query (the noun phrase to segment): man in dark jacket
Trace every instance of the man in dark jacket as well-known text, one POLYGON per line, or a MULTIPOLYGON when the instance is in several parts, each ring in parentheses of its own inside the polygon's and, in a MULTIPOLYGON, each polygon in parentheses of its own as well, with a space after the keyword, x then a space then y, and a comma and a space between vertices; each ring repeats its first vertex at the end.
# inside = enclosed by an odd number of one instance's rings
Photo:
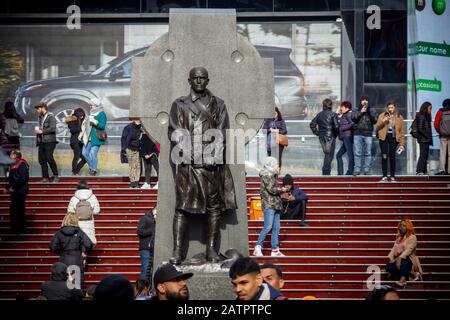
POLYGON ((140 162, 140 158, 141 138, 143 134, 143 130, 141 122, 139 118, 133 118, 131 123, 124 128, 122 133, 121 142, 121 163, 128 163, 130 168, 129 179, 130 177, 130 188, 138 188, 139 186, 140 173, 141 169, 140 162))
POLYGON ((286 189, 286 193, 281 195, 283 206, 283 212, 282 216, 281 216, 283 220, 293 220, 300 219, 300 226, 305 227, 309 226, 305 223, 306 215, 306 205, 308 200, 308 196, 300 189, 294 187, 294 179, 290 174, 286 174, 283 178, 283 185, 286 189))
POLYGON ((35 107, 39 116, 38 120, 39 126, 34 129, 37 137, 38 152, 39 164, 41 165, 43 178, 41 182, 49 182, 48 164, 53 174, 53 182, 59 182, 58 171, 56 162, 54 159, 53 154, 57 144, 56 135, 56 120, 54 116, 51 112, 48 112, 48 106, 44 103, 40 103, 35 107))
POLYGON ((15 160, 15 163, 11 165, 6 188, 3 192, 10 192, 11 196, 10 214, 11 230, 12 233, 21 233, 25 232, 26 228, 25 206, 26 196, 28 194, 29 170, 29 166, 25 159, 22 158, 21 152, 17 150, 13 150, 10 155, 11 159, 15 160))
POLYGON ((354 148, 355 150, 354 155, 355 165, 353 173, 354 176, 358 176, 361 172, 361 168, 364 167, 364 175, 370 175, 370 173, 372 162, 372 138, 374 126, 376 122, 375 114, 370 107, 368 97, 362 96, 360 100, 360 105, 358 110, 352 112, 352 120, 354 123, 354 148), (363 165, 362 164, 362 157, 363 153, 365 161, 363 165))
POLYGON ((417 132, 417 141, 419 145, 420 153, 416 168, 416 175, 422 175, 427 174, 427 164, 429 153, 429 149, 433 144, 431 117, 432 105, 428 102, 424 102, 421 107, 420 111, 416 114, 417 132))
POLYGON ((323 104, 323 110, 311 121, 310 126, 311 129, 314 134, 319 137, 320 144, 324 153, 324 160, 322 170, 323 175, 331 175, 331 164, 334 156, 335 148, 336 137, 338 132, 339 127, 336 113, 332 111, 332 99, 325 99, 322 104, 323 104))
POLYGON ((229 276, 237 296, 237 300, 284 300, 288 299, 285 297, 277 290, 270 285, 264 282, 261 272, 260 267, 256 262, 256 261, 249 257, 246 257, 236 260, 229 270, 229 276))
POLYGON ((155 228, 155 223, 157 216, 157 209, 155 208, 147 211, 144 216, 140 218, 137 228, 137 234, 139 238, 139 248, 141 260, 141 270, 140 279, 142 279, 150 281, 150 289, 152 285, 151 280, 153 261, 154 238, 155 228))
POLYGON ((83 300, 83 292, 79 289, 70 289, 67 281, 68 277, 67 266, 65 263, 57 262, 52 265, 51 270, 51 280, 47 281, 42 284, 42 295, 48 300, 63 300, 67 301, 72 300, 83 300))

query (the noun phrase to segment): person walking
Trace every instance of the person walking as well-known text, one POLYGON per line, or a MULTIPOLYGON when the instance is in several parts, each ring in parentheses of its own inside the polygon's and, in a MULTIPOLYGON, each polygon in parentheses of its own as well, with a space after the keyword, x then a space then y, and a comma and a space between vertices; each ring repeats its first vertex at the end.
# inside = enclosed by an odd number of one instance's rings
MULTIPOLYGON (((143 133, 141 140, 141 144, 140 155, 143 160, 144 165, 145 177, 145 182, 141 188, 142 189, 151 189, 151 178, 152 167, 154 167, 158 178, 159 174, 159 158, 160 148, 158 144, 151 139, 147 133, 143 133)), ((158 181, 152 188, 153 189, 158 189, 158 181)))
POLYGON ((97 98, 92 98, 90 107, 91 109, 89 117, 86 117, 83 123, 82 133, 83 145, 82 154, 89 166, 89 174, 93 176, 97 175, 98 161, 98 154, 100 147, 106 143, 107 136, 105 131, 107 122, 107 117, 101 105, 101 101, 97 98))
POLYGON ((57 143, 56 134, 56 120, 53 114, 48 111, 48 107, 45 103, 41 103, 34 107, 39 115, 38 120, 39 127, 35 127, 35 131, 37 139, 38 152, 39 164, 41 165, 42 173, 42 182, 50 182, 49 176, 48 167, 49 165, 53 175, 53 182, 59 182, 58 170, 56 162, 54 158, 54 152, 57 143))
POLYGON ((0 114, 0 144, 3 148, 8 154, 13 150, 20 150, 20 129, 19 125, 24 123, 24 119, 17 114, 14 104, 10 101, 7 101, 4 106, 3 113, 0 114))
POLYGON ((86 164, 86 160, 82 157, 82 151, 83 143, 81 142, 82 136, 82 125, 84 120, 86 116, 84 111, 81 107, 74 110, 73 114, 66 118, 66 122, 69 128, 71 134, 70 141, 70 146, 73 151, 72 170, 72 175, 77 176, 84 165, 86 164))

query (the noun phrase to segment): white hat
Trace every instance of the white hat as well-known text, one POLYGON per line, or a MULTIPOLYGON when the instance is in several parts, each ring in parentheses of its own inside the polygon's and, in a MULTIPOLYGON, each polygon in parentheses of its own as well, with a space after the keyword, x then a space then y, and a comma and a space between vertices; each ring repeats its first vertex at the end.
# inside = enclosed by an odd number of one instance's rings
POLYGON ((91 105, 100 106, 101 104, 101 100, 95 97, 90 99, 91 101, 91 105))
POLYGON ((275 172, 275 169, 278 165, 278 160, 276 158, 272 157, 267 157, 264 163, 264 167, 267 169, 272 172, 275 172))

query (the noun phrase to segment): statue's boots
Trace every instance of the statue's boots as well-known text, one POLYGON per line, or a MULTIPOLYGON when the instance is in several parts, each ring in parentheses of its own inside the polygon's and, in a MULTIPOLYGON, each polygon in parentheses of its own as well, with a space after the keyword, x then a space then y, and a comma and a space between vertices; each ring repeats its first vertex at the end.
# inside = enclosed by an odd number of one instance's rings
POLYGON ((220 262, 220 258, 216 250, 217 246, 217 240, 220 230, 220 223, 221 211, 213 212, 208 214, 208 231, 207 238, 206 257, 209 262, 215 263, 220 262))
POLYGON ((173 246, 173 252, 172 256, 169 260, 170 263, 176 265, 180 265, 182 261, 182 255, 183 241, 185 237, 185 233, 187 228, 187 217, 182 213, 176 211, 174 216, 173 225, 173 237, 174 241, 173 246))

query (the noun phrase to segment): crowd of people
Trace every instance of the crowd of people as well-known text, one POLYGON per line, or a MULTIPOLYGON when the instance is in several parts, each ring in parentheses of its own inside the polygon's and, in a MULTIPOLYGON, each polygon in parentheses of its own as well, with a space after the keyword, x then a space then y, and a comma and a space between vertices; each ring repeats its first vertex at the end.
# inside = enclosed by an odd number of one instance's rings
MULTIPOLYGON (((334 157, 337 139, 341 140, 341 146, 336 154, 338 175, 344 175, 344 170, 343 156, 347 153, 348 165, 345 175, 371 175, 373 158, 372 151, 373 135, 375 131, 379 144, 381 153, 382 175, 380 182, 396 182, 396 157, 405 151, 406 141, 405 137, 407 128, 404 119, 398 110, 397 105, 394 101, 387 102, 384 111, 377 116, 369 103, 369 97, 362 96, 357 110, 353 110, 351 102, 343 100, 337 113, 333 112, 333 102, 327 98, 323 102, 323 110, 314 117, 310 124, 311 130, 318 138, 324 154, 322 170, 322 175, 330 175, 332 162, 334 157)), ((417 163, 416 175, 427 175, 427 164, 430 146, 433 145, 432 124, 432 104, 425 101, 417 113, 410 130, 411 135, 416 139, 420 150, 420 156, 417 163)), ((434 127, 439 136, 440 142, 439 175, 449 174, 450 164, 450 152, 449 148, 450 130, 450 99, 446 99, 437 113, 434 122, 434 127)))

